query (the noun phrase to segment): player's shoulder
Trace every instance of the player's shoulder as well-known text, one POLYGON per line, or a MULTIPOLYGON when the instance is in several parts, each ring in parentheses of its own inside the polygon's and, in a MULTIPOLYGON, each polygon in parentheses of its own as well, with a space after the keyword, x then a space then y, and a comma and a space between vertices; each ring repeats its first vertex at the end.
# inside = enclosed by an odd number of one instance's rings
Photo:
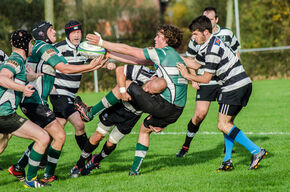
POLYGON ((228 35, 232 36, 233 35, 233 31, 227 28, 221 27, 219 33, 219 34, 224 35, 228 35))
POLYGON ((58 42, 54 44, 54 47, 58 48, 59 47, 67 45, 67 44, 66 40, 64 40, 59 42, 58 42))

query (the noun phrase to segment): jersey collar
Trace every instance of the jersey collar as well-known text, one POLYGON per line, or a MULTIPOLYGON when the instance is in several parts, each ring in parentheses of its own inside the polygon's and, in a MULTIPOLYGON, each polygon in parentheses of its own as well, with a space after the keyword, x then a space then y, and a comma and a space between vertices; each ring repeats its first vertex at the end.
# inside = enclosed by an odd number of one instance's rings
POLYGON ((76 49, 76 46, 72 44, 68 38, 64 39, 66 40, 66 42, 70 48, 75 49, 76 49))

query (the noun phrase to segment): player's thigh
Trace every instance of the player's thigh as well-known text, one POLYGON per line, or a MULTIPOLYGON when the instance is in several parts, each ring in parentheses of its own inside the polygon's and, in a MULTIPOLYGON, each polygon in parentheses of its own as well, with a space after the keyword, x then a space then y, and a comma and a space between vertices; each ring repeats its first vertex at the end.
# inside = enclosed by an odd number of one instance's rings
POLYGON ((59 122, 55 119, 55 120, 51 122, 44 128, 49 134, 53 139, 53 140, 57 140, 59 142, 64 143, 65 139, 65 132, 63 128, 59 122))
POLYGON ((4 151, 7 146, 10 139, 12 135, 13 134, 8 134, 0 133, 0 154, 4 151))
POLYGON ((48 133, 39 126, 32 122, 33 121, 27 120, 21 127, 12 133, 14 135, 19 137, 33 140, 39 142, 43 142, 48 143, 49 139, 48 133))
POLYGON ((196 101, 195 112, 195 116, 199 116, 204 117, 207 115, 211 102, 209 101, 204 101, 198 100, 196 101))
POLYGON ((84 130, 84 123, 81 118, 79 112, 75 111, 77 112, 72 113, 68 118, 68 121, 74 126, 75 130, 84 130))

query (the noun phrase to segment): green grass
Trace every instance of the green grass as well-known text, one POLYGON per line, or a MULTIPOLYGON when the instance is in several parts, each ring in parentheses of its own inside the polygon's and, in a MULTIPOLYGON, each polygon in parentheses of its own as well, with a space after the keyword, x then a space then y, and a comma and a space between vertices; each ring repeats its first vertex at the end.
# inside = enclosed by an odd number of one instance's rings
MULTIPOLYGON (((185 158, 177 159, 175 155, 183 143, 185 138, 186 126, 194 111, 194 100, 195 92, 190 87, 186 107, 180 119, 174 124, 167 127, 164 132, 175 132, 181 134, 152 134, 149 150, 141 168, 141 176, 128 177, 128 171, 133 161, 138 131, 141 121, 134 127, 133 133, 123 139, 112 154, 101 163, 101 169, 93 171, 91 175, 78 178, 69 178, 68 174, 78 158, 80 153, 74 138, 74 129, 69 123, 66 127, 67 138, 56 172, 60 179, 49 188, 38 189, 38 191, 143 191, 289 191, 290 175, 289 155, 290 127, 290 79, 274 80, 255 81, 253 85, 253 92, 248 106, 242 110, 236 119, 235 124, 257 144, 269 150, 269 155, 261 162, 261 166, 257 170, 247 171, 250 161, 250 154, 244 147, 236 143, 234 147, 235 152, 232 157, 235 168, 232 172, 217 173, 216 170, 223 159, 223 135, 216 129, 218 107, 217 103, 212 103, 208 116, 203 123, 200 129, 200 134, 196 135, 191 145, 189 153, 185 158), (206 132, 213 132, 218 134, 206 134, 206 132)), ((1 156, 0 165, 5 169, 18 160, 30 142, 26 140, 13 137, 6 150, 1 156)), ((0 172, 0 191, 25 191, 23 184, 18 181, 5 170, 0 172)), ((103 97, 106 93, 87 93, 81 95, 88 104, 94 104, 103 97)), ((93 134, 99 118, 95 118, 92 122, 86 123, 86 129, 89 135, 93 134)), ((104 142, 102 142, 96 152, 100 151, 104 142)), ((43 171, 39 171, 39 175, 43 176, 43 171)))

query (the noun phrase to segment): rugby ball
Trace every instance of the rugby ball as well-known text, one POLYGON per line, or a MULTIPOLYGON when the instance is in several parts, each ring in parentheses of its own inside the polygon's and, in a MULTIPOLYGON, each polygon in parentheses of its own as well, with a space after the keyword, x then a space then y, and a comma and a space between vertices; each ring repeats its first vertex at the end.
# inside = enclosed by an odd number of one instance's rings
POLYGON ((90 44, 88 44, 88 41, 83 41, 85 42, 81 42, 78 47, 78 52, 85 57, 88 58, 92 59, 101 55, 105 55, 106 53, 106 49, 102 47, 90 44))

